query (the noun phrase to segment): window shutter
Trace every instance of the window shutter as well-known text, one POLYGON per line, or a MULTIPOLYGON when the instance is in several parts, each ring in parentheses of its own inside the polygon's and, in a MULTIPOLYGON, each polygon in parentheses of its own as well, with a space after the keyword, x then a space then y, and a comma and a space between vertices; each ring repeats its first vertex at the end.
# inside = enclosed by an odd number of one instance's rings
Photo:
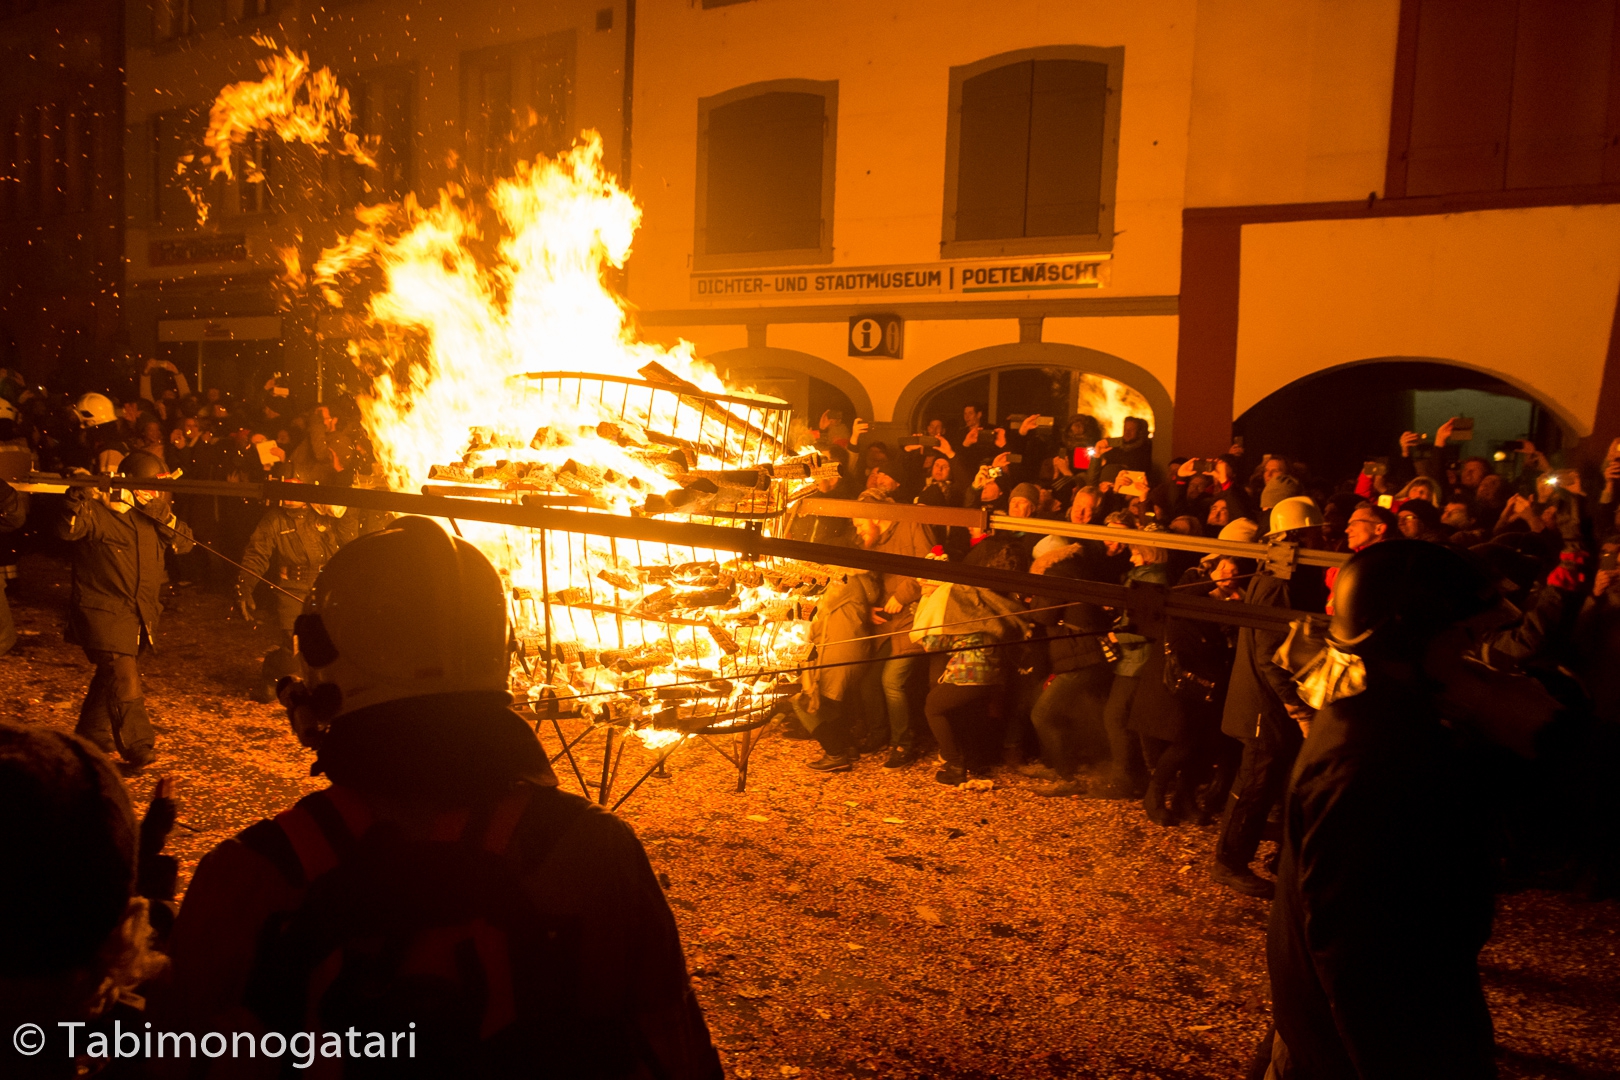
POLYGON ((816 93, 767 92, 713 108, 708 114, 704 253, 720 254, 819 249, 822 245, 822 186, 826 99, 816 93))
POLYGON ((1601 182, 1616 11, 1614 0, 1562 0, 1553 4, 1523 3, 1519 5, 1506 176, 1507 188, 1554 187, 1601 182))
POLYGON ((1024 236, 1092 235, 1098 232, 1102 178, 1103 141, 1108 89, 1106 64, 1074 60, 1041 60, 1034 63, 1029 144, 1029 165, 1024 236))
POLYGON ((1501 189, 1504 180, 1512 90, 1517 0, 1423 0, 1418 29, 1417 54, 1406 194, 1412 196, 1501 189))
POLYGON ((958 167, 954 237, 957 241, 1023 237, 1030 147, 1031 99, 1034 61, 1025 61, 994 69, 962 81, 958 144, 958 167))

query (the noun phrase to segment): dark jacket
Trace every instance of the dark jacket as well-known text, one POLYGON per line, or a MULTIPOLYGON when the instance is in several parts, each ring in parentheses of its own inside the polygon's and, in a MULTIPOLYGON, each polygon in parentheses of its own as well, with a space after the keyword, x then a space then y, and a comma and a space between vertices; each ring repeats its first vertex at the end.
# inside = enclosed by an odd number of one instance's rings
MULTIPOLYGON (((1165 633, 1142 672, 1131 705, 1129 729, 1166 741, 1182 741, 1213 734, 1219 730, 1224 699, 1229 685, 1235 654, 1235 641, 1228 637, 1227 628, 1215 622, 1183 618, 1170 618, 1165 621, 1165 633), (1191 685, 1183 695, 1174 695, 1166 684, 1166 664, 1171 657, 1182 670, 1214 684, 1207 702, 1191 685)), ((1204 592, 1209 588, 1207 575, 1197 566, 1184 574, 1178 585, 1191 586, 1204 582, 1204 592)), ((1198 588, 1182 588, 1182 594, 1203 595, 1198 588)))
MULTIPOLYGON (((901 613, 883 616, 884 621, 875 627, 876 632, 887 636, 875 640, 879 648, 886 642, 892 655, 900 655, 922 651, 922 645, 911 641, 909 632, 913 624, 917 603, 922 597, 922 586, 917 578, 905 575, 881 574, 877 607, 886 604, 892 597, 903 605, 901 613)), ((885 537, 874 547, 875 551, 918 558, 926 556, 933 546, 932 538, 926 526, 913 522, 896 522, 885 537)))
POLYGON ((287 592, 276 594, 279 627, 290 631, 316 575, 339 547, 353 537, 355 517, 331 518, 307 507, 299 508, 276 506, 266 510, 249 538, 241 560, 243 569, 239 577, 239 589, 243 595, 251 595, 259 577, 268 577, 287 592))
MULTIPOLYGON (((1101 605, 1076 601, 1053 611, 1054 599, 1037 596, 1031 618, 1036 624, 1047 628, 1050 669, 1053 674, 1078 670, 1108 661, 1109 655, 1102 644, 1113 626, 1113 614, 1101 605)), ((1080 541, 1076 553, 1048 567, 1044 576, 1112 583, 1117 581, 1118 575, 1099 542, 1080 541)))
POLYGON ((1493 1034, 1475 962, 1492 929, 1493 897, 1488 831, 1492 817, 1481 808, 1453 734, 1440 723, 1436 707, 1419 689, 1374 689, 1331 704, 1318 713, 1298 760, 1284 804, 1284 834, 1267 947, 1275 1024, 1288 1049, 1284 1079, 1357 1080, 1373 1077, 1494 1078, 1493 1034))
MULTIPOLYGON (((1239 631, 1236 656, 1222 717, 1222 732, 1238 739, 1256 739, 1263 730, 1285 742, 1299 739, 1297 724, 1287 715, 1286 706, 1302 704, 1291 676, 1270 659, 1286 638, 1285 630, 1262 630, 1244 628, 1239 631)), ((1261 571, 1253 577, 1243 599, 1247 604, 1287 609, 1292 607, 1290 582, 1261 571)))
POLYGON ((1113 443, 1107 451, 1093 460, 1088 473, 1087 484, 1098 485, 1104 483, 1113 483, 1120 471, 1135 471, 1147 474, 1151 483, 1154 471, 1152 457, 1152 442, 1150 438, 1144 438, 1131 445, 1113 443))
MULTIPOLYGON (((586 1051, 604 1076, 720 1080, 723 1071, 690 984, 675 921, 641 844, 630 827, 608 811, 556 790, 549 767, 517 715, 485 705, 460 706, 446 695, 388 703, 339 718, 321 749, 320 762, 337 787, 342 827, 361 834, 378 805, 406 805, 422 816, 420 826, 390 822, 395 829, 435 828, 458 820, 489 821, 486 808, 511 790, 503 773, 543 773, 512 829, 506 861, 531 917, 562 939, 568 985, 560 988, 578 1023, 576 1045, 534 1046, 532 1075, 581 1075, 547 1066, 586 1051), (375 800, 354 780, 373 772, 388 798, 375 800), (464 788, 482 789, 481 799, 443 803, 442 798, 464 788), (632 1056, 642 1063, 639 1068, 606 1065, 632 1056), (353 743, 339 755, 331 744, 341 736, 353 743), (344 731, 363 719, 370 731, 344 731), (500 711, 508 717, 501 731, 493 727, 500 711)), ((265 1030, 248 1006, 246 988, 261 938, 302 905, 308 892, 248 834, 274 827, 261 823, 213 848, 198 864, 167 947, 173 963, 172 976, 153 993, 152 1008, 165 1030, 265 1030)), ((199 1059, 162 1076, 282 1075, 280 1062, 222 1061, 215 1069, 199 1059)), ((307 799, 281 815, 299 820, 305 845, 324 855, 335 826, 306 810, 307 799)))
POLYGON ((167 526, 159 526, 137 508, 120 513, 95 498, 70 498, 57 530, 60 538, 74 542, 68 633, 69 639, 87 650, 136 655, 154 640, 161 606, 160 591, 167 579, 164 567, 164 549, 171 548, 183 555, 193 548, 189 526, 175 519, 167 526))

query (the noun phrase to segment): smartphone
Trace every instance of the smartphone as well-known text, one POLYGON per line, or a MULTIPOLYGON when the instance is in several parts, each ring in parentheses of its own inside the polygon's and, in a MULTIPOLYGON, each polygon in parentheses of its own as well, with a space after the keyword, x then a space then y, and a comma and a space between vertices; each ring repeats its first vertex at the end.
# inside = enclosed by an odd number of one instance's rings
POLYGON ((940 445, 938 437, 924 434, 914 434, 903 441, 902 446, 907 449, 919 447, 933 448, 940 445))
POLYGON ((1457 417, 1453 419, 1449 442, 1464 442, 1473 440, 1475 422, 1473 418, 1465 417, 1457 417))
POLYGON ((1388 472, 1388 466, 1387 462, 1372 460, 1365 462, 1362 470, 1363 474, 1369 477, 1377 477, 1386 476, 1388 472))
POLYGON ((1194 468, 1197 473, 1206 474, 1214 473, 1215 463, 1213 459, 1195 459, 1193 463, 1194 468))
POLYGON ((1055 418, 1047 416, 1038 416, 1036 419, 1036 425, 1037 429, 1049 429, 1055 426, 1055 418))
POLYGON ((1079 470, 1089 469, 1092 462, 1092 451, 1090 447, 1074 447, 1072 455, 1072 468, 1079 470))
POLYGON ((1394 504, 1394 495, 1380 495, 1377 499, 1377 504, 1384 509, 1391 509, 1394 504))

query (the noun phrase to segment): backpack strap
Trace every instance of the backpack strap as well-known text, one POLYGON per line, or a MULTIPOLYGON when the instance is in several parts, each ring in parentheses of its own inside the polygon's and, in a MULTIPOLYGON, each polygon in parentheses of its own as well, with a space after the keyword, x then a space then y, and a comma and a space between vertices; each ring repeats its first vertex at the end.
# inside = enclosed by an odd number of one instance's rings
POLYGON ((371 827, 371 815, 358 795, 340 787, 334 786, 305 797, 271 820, 260 821, 239 835, 241 841, 276 866, 290 885, 300 888, 335 867, 352 852, 360 836, 371 827))

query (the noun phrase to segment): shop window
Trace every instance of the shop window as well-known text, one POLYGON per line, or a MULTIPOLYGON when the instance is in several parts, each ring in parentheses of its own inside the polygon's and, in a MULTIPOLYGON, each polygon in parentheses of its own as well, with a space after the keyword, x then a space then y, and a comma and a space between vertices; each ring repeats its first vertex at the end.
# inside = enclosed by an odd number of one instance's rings
POLYGON ((1112 244, 1123 48, 1048 47, 1007 54, 951 70, 943 255, 958 256, 1111 250, 1112 244))
POLYGON ((836 155, 837 84, 785 80, 749 86, 710 98, 700 98, 695 267, 707 269, 831 262, 834 167, 836 155))
POLYGON ((1386 197, 1437 195, 1620 182, 1620 103, 1614 103, 1617 0, 1568 0, 1558 3, 1522 3, 1517 0, 1403 0, 1397 62, 1386 197))

